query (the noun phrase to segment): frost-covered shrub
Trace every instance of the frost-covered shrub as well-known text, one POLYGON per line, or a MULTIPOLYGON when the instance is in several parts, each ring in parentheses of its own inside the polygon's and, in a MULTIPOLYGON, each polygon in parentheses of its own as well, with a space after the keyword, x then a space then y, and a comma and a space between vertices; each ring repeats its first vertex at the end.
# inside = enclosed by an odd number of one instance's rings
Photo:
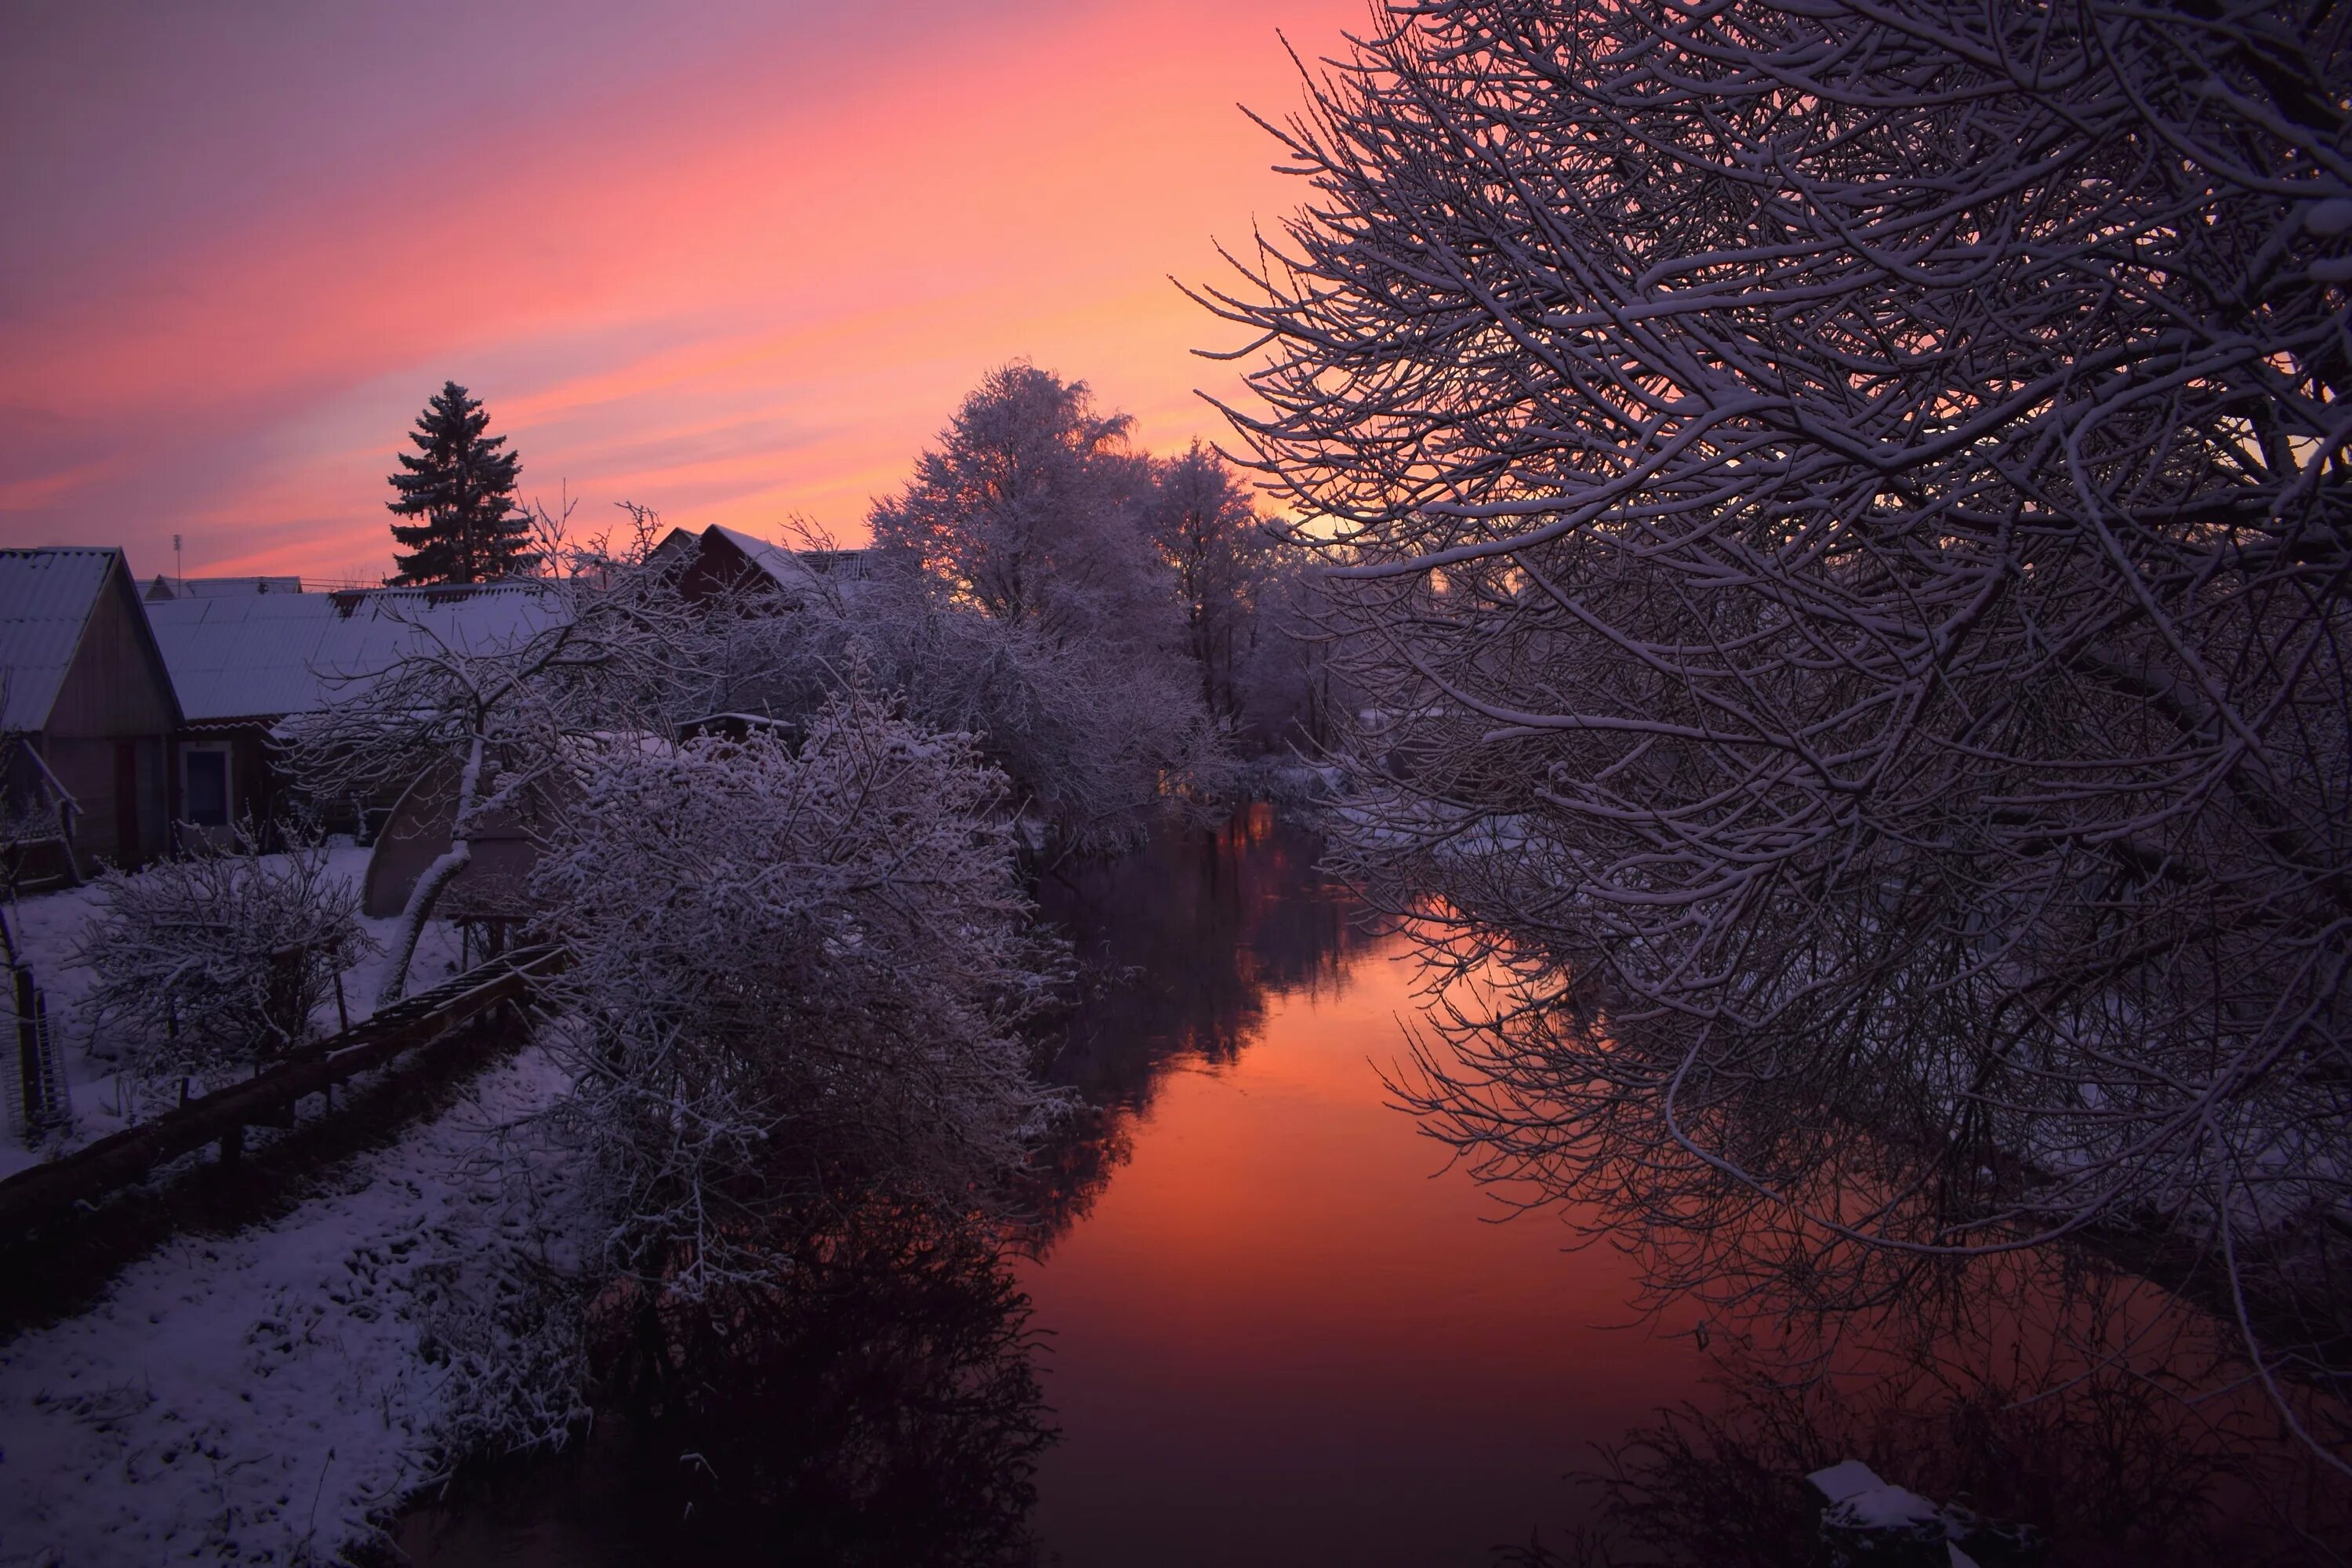
POLYGON ((97 976, 84 1004, 100 1050, 120 1050, 136 1075, 155 1079, 238 1069, 306 1042, 339 974, 373 946, 356 921, 357 889, 330 873, 324 847, 309 843, 265 856, 248 829, 232 849, 198 852, 156 864, 139 873, 110 872, 96 884, 97 913, 77 955, 97 976))
POLYGON ((940 729, 973 733, 990 763, 1005 773, 1017 807, 1048 826, 1057 848, 1086 855, 1117 852, 1139 842, 1156 813, 1177 802, 1223 793, 1229 763, 1189 670, 1171 657, 1108 642, 1055 643, 1031 627, 986 616, 918 583, 885 580, 850 604, 850 647, 858 665, 887 676, 918 719, 940 729))
POLYGON ((1029 1049, 1016 1030, 1059 979, 1059 952, 1031 935, 1001 776, 979 761, 970 737, 929 732, 855 695, 820 711, 797 746, 772 734, 614 749, 590 769, 566 841, 544 858, 533 882, 550 931, 569 943, 572 963, 556 988, 578 1087, 568 1111, 605 1179, 618 1261, 695 1291, 725 1276, 778 1205, 850 1184, 884 1183, 918 1201, 961 1208, 1020 1152, 1053 1102, 1032 1080, 1029 1049))
POLYGON ((456 1245, 421 1271, 420 1352, 441 1383, 443 1414, 436 1436, 450 1456, 562 1447, 587 1415, 586 1293, 573 1258, 500 1238, 500 1245, 456 1245))

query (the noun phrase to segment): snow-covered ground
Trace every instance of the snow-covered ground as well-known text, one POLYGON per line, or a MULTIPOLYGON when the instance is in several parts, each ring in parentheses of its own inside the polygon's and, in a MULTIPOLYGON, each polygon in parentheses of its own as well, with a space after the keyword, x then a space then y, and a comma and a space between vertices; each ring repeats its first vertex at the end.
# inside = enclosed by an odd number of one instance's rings
POLYGON ((530 1134, 503 1135, 561 1096, 568 1080, 536 1047, 481 1076, 465 1102, 329 1179, 327 1190, 279 1221, 224 1239, 180 1238, 126 1269, 97 1308, 0 1347, 0 1563, 14 1568, 100 1568, 173 1563, 296 1563, 326 1560, 370 1530, 369 1519, 432 1476, 444 1436, 469 1419, 467 1365, 528 1357, 504 1342, 535 1258, 572 1269, 582 1217, 565 1163, 530 1134))
MULTIPOLYGON (((80 1005, 94 977, 72 959, 95 910, 93 889, 87 886, 23 899, 6 910, 20 956, 33 970, 58 1038, 62 1042, 75 1118, 70 1127, 31 1148, 0 1129, 0 1177, 128 1126, 142 1111, 136 1084, 118 1076, 103 1040, 94 1040, 80 1005)), ((373 1011, 390 963, 398 918, 362 919, 359 921, 374 943, 371 953, 343 977, 346 999, 353 1023, 373 1011)), ((419 989, 456 971, 459 947, 455 928, 446 921, 431 921, 425 928, 411 973, 410 989, 419 989)), ((339 836, 329 844, 329 874, 357 887, 364 876, 371 852, 339 836)), ((321 1014, 321 1026, 333 1028, 331 1003, 321 1014)))

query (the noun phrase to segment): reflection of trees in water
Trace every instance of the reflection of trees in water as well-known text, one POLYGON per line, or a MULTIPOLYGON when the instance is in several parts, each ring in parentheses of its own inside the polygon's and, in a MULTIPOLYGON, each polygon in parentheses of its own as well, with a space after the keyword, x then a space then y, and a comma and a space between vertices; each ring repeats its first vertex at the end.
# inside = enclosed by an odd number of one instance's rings
MULTIPOLYGON (((1785 1380, 1777 1365, 1727 1357, 1718 1407, 1683 1404, 1614 1446, 1582 1478, 1601 1494, 1604 1525, 1565 1550, 1522 1549, 1502 1558, 1517 1568, 1633 1568, 1637 1564, 1705 1564, 1708 1568, 1779 1568, 1832 1562, 1818 1531, 1819 1508, 1801 1478, 1842 1459, 1859 1458, 1885 1478, 1938 1501, 1959 1503, 1989 1521, 2028 1521, 2040 1531, 2039 1551, 2004 1552, 1979 1538, 1969 1550, 1987 1568, 2018 1561, 2094 1568, 2283 1564, 2334 1561, 2309 1523, 2313 1511, 2261 1473, 2275 1437, 2244 1400, 2200 1408, 2124 1362, 2078 1365, 2055 1386, 2041 1386, 2042 1367, 1965 1373, 1950 1363, 1885 1368, 1879 1377, 1785 1380)), ((1943 1567, 1948 1559, 1940 1545, 1869 1560, 1943 1567)))
MULTIPOLYGON (((2216 1563, 2286 1564, 2335 1560, 2314 1546, 2352 1523, 2341 1492, 2331 1496, 2307 1449, 2284 1441, 2273 1407, 2234 1382, 2235 1344, 2209 1320, 2165 1309, 2147 1287, 2117 1278, 2005 1268, 1985 1271, 1975 1312, 1897 1308, 1849 1329, 1840 1368, 1793 1377, 1784 1345, 1739 1345, 1721 1358, 1719 1405, 1681 1405, 1606 1450, 1585 1478, 1601 1492, 1608 1547, 1587 1554, 1593 1563, 1691 1563, 1716 1568, 1827 1563, 1805 1474, 1854 1458, 1891 1482, 1992 1521, 2030 1525, 2043 1537, 2042 1553, 2003 1552, 1979 1540, 1969 1548, 1987 1568, 2026 1560, 2095 1568, 2216 1563)), ((1943 1565, 1940 1545, 1918 1560, 1943 1565)))
MULTIPOLYGON (((1028 1524, 1037 1458, 1054 1436, 1032 1365, 1028 1304, 1003 1263, 1007 1226, 988 1214, 961 1224, 938 1211, 845 1195, 828 1205, 797 1204, 772 1186, 730 1212, 729 1237, 751 1268, 693 1300, 625 1280, 591 1309, 595 1405, 603 1415, 587 1455, 551 1471, 471 1477, 464 1507, 420 1511, 403 1540, 430 1560, 462 1560, 482 1524, 521 1513, 584 1527, 593 1562, 635 1563, 674 1544, 717 1561, 775 1560, 816 1564, 987 1564, 1029 1561, 1028 1524)), ((1051 1236, 1074 1222, 1126 1154, 1129 1121, 1150 1099, 1157 1074, 1179 1058, 1231 1061, 1260 1028, 1271 995, 1329 984, 1366 937, 1350 923, 1351 904, 1318 874, 1316 836, 1258 808, 1213 831, 1167 832, 1119 861, 1060 868, 1044 877, 1039 901, 1073 943, 1087 984, 1071 1016, 1052 1076, 1086 1096, 1011 1197, 1051 1236)), ((855 1195, 870 1185, 856 1169, 828 1167, 805 1188, 855 1195)))
POLYGON ((1053 1067, 1055 1079, 1079 1089, 1091 1103, 1138 1106, 1148 1101, 1158 1069, 1171 1056, 1192 1055, 1220 1062, 1232 1060, 1262 1026, 1269 996, 1329 984, 1364 936, 1350 921, 1355 906, 1317 869, 1318 837, 1259 804, 1238 813, 1219 828, 1162 831, 1139 851, 1113 861, 1066 866, 1046 873, 1038 890, 1042 911, 1072 940, 1088 986, 1053 1067))
MULTIPOLYGON (((632 1483, 673 1520, 691 1506, 698 1533, 728 1549, 824 1563, 971 1563, 1020 1559, 1036 1458, 1052 1436, 1031 1364, 1027 1307, 1003 1264, 998 1230, 867 1204, 816 1219, 766 1216, 773 1282, 731 1289, 699 1304, 610 1297, 602 1314, 601 1406, 627 1410, 632 1483)), ((1055 1234, 1081 1214, 1126 1152, 1129 1119, 1149 1102, 1158 1073, 1178 1058, 1229 1061, 1256 1035, 1272 995, 1328 985, 1367 939, 1351 921, 1353 905, 1316 870, 1317 837, 1258 806, 1213 831, 1165 832, 1133 856, 1048 872, 1038 893, 1045 913, 1071 939, 1087 980, 1052 1072, 1087 1101, 1038 1160, 1027 1204, 1055 1234)))
POLYGON ((1045 1234, 1056 1236, 1087 1210, 1096 1193, 1128 1155, 1129 1121, 1149 1103, 1163 1070, 1182 1058, 1230 1063, 1258 1035, 1273 997, 1331 986, 1369 941, 1354 900, 1318 870, 1319 837, 1260 804, 1246 807, 1216 829, 1163 830, 1141 850, 1114 861, 1065 866, 1046 873, 1037 892, 1043 911, 1071 940, 1083 973, 1084 994, 1071 1016, 1050 1076, 1082 1093, 1087 1107, 1039 1157, 1034 1204, 1045 1234))
MULTIPOLYGON (((2039 1525, 2053 1535, 2052 1563, 2207 1562, 2224 1538, 2230 1561, 2333 1561, 2314 1540, 2352 1538, 2352 1489, 2288 1430, 2245 1356, 2243 1334, 2195 1305, 2198 1279, 2168 1275, 2169 1293, 2116 1265, 2143 1259, 2135 1237, 2105 1233, 2021 1248, 1979 1224, 1989 1193, 2030 1177, 1987 1147, 1921 1143, 1888 1081, 1866 1073, 1759 1075, 1679 1100, 1652 1093, 1642 1037, 1594 1005, 1563 1005, 1557 989, 1492 984, 1495 948, 1465 953, 1447 938, 1413 1069, 1391 1086, 1401 1101, 1507 1202, 1552 1214, 1587 1242, 1605 1240, 1638 1261, 1644 1310, 1697 1319, 1724 1362, 1722 1408, 1681 1407, 1609 1451, 1597 1473, 1612 1535, 1582 1548, 1591 1563, 1784 1563, 1822 1561, 1802 1475, 1849 1456, 1921 1494, 2039 1525), (1603 1076, 1588 1068, 1613 1052, 1620 1063, 1603 1076)), ((2319 1445, 2344 1452, 2352 1426, 2323 1375, 2282 1390, 2284 1405, 2319 1445)))
POLYGON ((609 1296, 597 1311, 601 1406, 625 1414, 618 1452, 629 1489, 656 1519, 689 1521, 695 1543, 728 1555, 831 1564, 978 1564, 1024 1561, 1036 1458, 1054 1436, 1031 1363, 1027 1300, 1012 1284, 990 1229, 871 1203, 771 1240, 773 1279, 762 1287, 735 1286, 700 1301, 609 1296))

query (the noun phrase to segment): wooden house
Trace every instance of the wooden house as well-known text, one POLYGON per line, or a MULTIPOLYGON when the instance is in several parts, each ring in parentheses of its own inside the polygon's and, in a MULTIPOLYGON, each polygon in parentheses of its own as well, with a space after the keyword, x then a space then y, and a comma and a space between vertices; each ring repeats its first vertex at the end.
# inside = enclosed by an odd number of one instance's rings
MULTIPOLYGON (((358 696, 418 637, 432 637, 451 646, 489 648, 530 635, 550 623, 550 601, 542 585, 527 582, 451 588, 352 590, 313 595, 259 585, 242 592, 183 593, 145 604, 184 717, 173 746, 185 824, 197 832, 219 830, 248 816, 266 828, 288 803, 293 787, 279 773, 274 736, 283 721, 358 696)), ((393 802, 310 801, 327 827, 366 833, 393 802)))
POLYGON ((674 565, 679 573, 679 589, 689 601, 702 603, 725 593, 777 592, 791 596, 808 592, 827 578, 852 581, 864 577, 871 553, 864 550, 793 550, 722 525, 711 525, 698 533, 676 528, 656 545, 650 559, 656 564, 674 565))
POLYGON ((14 744, 6 776, 11 820, 67 820, 71 860, 86 870, 94 860, 135 867, 167 847, 177 791, 169 767, 171 737, 181 719, 173 683, 121 549, 66 546, 0 550, 0 734, 14 744))

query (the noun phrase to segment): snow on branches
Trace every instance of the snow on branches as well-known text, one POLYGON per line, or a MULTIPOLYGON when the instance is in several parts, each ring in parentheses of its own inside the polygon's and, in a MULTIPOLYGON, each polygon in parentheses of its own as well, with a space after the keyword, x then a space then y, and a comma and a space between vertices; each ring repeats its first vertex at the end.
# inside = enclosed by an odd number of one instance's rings
POLYGON ((135 874, 111 870, 95 885, 95 914, 75 958, 96 973, 84 1002, 99 1050, 121 1051, 133 1076, 148 1080, 233 1074, 307 1041, 338 976, 372 946, 357 922, 357 892, 329 871, 325 848, 298 842, 284 852, 263 855, 248 829, 232 849, 202 850, 164 860, 135 874))
POLYGON ((1030 934, 1001 776, 980 762, 969 737, 929 731, 853 692, 814 715, 798 746, 770 731, 615 752, 589 774, 566 847, 543 859, 533 884, 547 926, 573 955, 555 994, 566 1013, 566 1058, 579 1080, 569 1115, 609 1179, 619 1260, 691 1294, 725 1281, 764 1238, 761 1215, 852 1182, 956 1211, 1012 1166, 1056 1101, 1031 1079, 1030 1047, 1016 1031, 1063 977, 1059 950, 1030 934))
POLYGON ((676 568, 648 563, 642 549, 617 562, 599 551, 583 553, 578 572, 515 590, 515 612, 494 630, 469 637, 465 622, 438 619, 428 605, 385 614, 409 621, 410 634, 380 668, 344 673, 341 700, 289 722, 285 740, 291 768, 315 798, 394 800, 420 780, 447 779, 455 799, 451 846, 420 874, 405 911, 384 991, 388 1000, 401 994, 424 923, 472 858, 471 836, 499 817, 520 818, 536 833, 561 806, 579 756, 613 736, 640 731, 667 736, 708 682, 709 652, 728 605, 689 605, 677 589, 676 568))
MULTIPOLYGON (((902 492, 877 502, 870 520, 883 571, 856 604, 856 658, 907 693, 915 711, 936 727, 973 731, 1066 847, 1087 853, 1130 845, 1153 810, 1181 795, 1216 791, 1225 751, 1202 694, 1207 681, 1187 648, 1179 571, 1155 538, 1155 526, 1171 507, 1163 469, 1127 447, 1128 416, 1097 413, 1087 386, 1018 363, 995 371, 966 399, 902 492)), ((1198 482, 1211 478, 1212 461, 1202 457, 1186 472, 1198 482)))
MULTIPOLYGON (((1673 6, 1433 0, 1392 9, 1280 135, 1314 202, 1206 303, 1249 331, 1262 409, 1232 417, 1296 510, 1322 521, 1361 679, 1385 718, 1352 852, 1364 874, 1423 891, 1521 966, 1482 1080, 1432 1086, 1463 1145, 1562 1184, 1628 1161, 1723 1172, 1782 1195, 1815 1180, 1821 1141, 1730 1136, 1723 1111, 1759 1095, 1848 1105, 1874 1133, 1838 1153, 1852 1179, 1806 1208, 1822 1234, 1928 1251, 2009 1245, 2097 1223, 2180 1229, 2338 1334, 2352 1188, 2352 673, 2346 667, 2352 254, 2352 20, 2321 9, 1897 0, 1673 6)), ((1467 974, 1497 951, 1475 939, 1432 949, 1467 974)))

